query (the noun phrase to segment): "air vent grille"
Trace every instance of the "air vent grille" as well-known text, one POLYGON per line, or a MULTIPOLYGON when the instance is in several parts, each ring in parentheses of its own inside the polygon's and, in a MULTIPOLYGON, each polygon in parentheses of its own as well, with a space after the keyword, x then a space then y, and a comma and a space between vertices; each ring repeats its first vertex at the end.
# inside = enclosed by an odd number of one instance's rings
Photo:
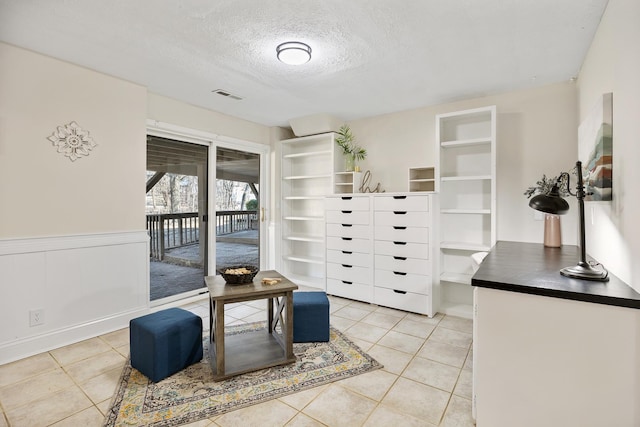
POLYGON ((227 97, 236 100, 242 100, 243 98, 239 96, 233 94, 225 90, 221 89, 215 89, 217 90, 213 90, 212 92, 221 96, 227 97))

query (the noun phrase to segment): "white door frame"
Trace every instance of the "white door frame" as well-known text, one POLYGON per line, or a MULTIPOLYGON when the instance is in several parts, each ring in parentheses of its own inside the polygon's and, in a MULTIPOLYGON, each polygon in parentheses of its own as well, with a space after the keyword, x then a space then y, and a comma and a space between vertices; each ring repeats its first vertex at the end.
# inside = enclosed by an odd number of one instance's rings
MULTIPOLYGON (((207 227, 207 238, 209 253, 215 253, 216 247, 215 224, 216 188, 215 182, 216 160, 217 147, 221 147, 249 152, 260 155, 259 205, 261 210, 258 214, 260 218, 259 225, 259 236, 260 270, 266 269, 268 264, 268 250, 270 237, 268 227, 268 212, 271 189, 269 185, 271 172, 270 167, 270 159, 271 146, 231 137, 221 135, 148 119, 147 124, 147 134, 190 143, 209 146, 208 171, 208 200, 207 215, 209 219, 209 223, 214 225, 207 227)), ((212 276, 215 271, 215 257, 209 256, 207 262, 207 270, 212 276)))

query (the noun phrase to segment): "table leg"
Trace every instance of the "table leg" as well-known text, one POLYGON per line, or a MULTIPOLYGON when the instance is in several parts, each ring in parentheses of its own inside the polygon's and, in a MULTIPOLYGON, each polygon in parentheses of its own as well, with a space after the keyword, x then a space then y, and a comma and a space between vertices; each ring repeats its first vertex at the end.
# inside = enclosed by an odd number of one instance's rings
POLYGON ((213 325, 214 321, 215 303, 210 297, 209 302, 209 323, 210 339, 210 343, 214 341, 214 330, 213 325))
MULTIPOLYGON (((268 330, 271 335, 274 331, 275 323, 274 325, 274 298, 268 298, 268 315, 267 313, 268 329, 268 330)), ((276 302, 278 300, 276 299, 275 299, 276 302)))
POLYGON ((288 360, 294 358, 293 347, 293 292, 289 290, 283 298, 286 302, 286 309, 285 320, 282 325, 284 338, 285 342, 285 356, 288 360))
POLYGON ((224 302, 218 301, 216 306, 215 313, 215 345, 216 367, 216 375, 225 375, 225 350, 224 343, 225 339, 224 320, 224 302))

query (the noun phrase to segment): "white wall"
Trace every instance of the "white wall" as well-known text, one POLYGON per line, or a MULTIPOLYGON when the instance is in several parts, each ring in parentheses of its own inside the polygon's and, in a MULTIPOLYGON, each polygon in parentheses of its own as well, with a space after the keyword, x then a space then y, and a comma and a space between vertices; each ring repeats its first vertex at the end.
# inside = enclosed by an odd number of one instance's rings
POLYGON ((147 99, 147 109, 148 119, 180 126, 191 129, 232 138, 269 145, 270 141, 270 128, 259 124, 195 106, 156 94, 149 93, 147 99))
MULTIPOLYGON (((577 158, 577 90, 573 83, 567 82, 533 89, 474 99, 443 105, 422 108, 359 120, 350 123, 357 140, 368 150, 368 157, 361 163, 363 170, 371 170, 373 184, 380 182, 386 191, 408 191, 408 167, 433 166, 437 164, 435 138, 435 118, 437 114, 491 105, 497 105, 497 238, 501 240, 543 242, 543 221, 534 220, 534 211, 528 207, 528 201, 522 192, 541 178, 542 174, 554 176, 573 167, 577 158)), ((563 242, 569 244, 577 244, 577 212, 573 208, 562 220, 563 242)))
POLYGON ((0 62, 3 66, 0 81, 0 201, 0 238, 64 235, 103 232, 139 230, 145 228, 144 207, 146 146, 145 140, 146 91, 143 87, 28 51, 0 43, 0 62), (98 145, 89 155, 73 162, 59 153, 47 138, 61 125, 67 124, 74 120, 91 135, 98 145))
POLYGON ((586 202, 587 230, 587 251, 612 272, 640 292, 640 185, 640 77, 640 49, 637 44, 640 39, 640 2, 633 0, 610 0, 580 72, 578 81, 580 122, 603 93, 613 92, 613 202, 586 202))
POLYGON ((145 228, 146 91, 143 87, 45 56, 0 43, 0 182, 0 364, 9 361, 100 334, 126 325, 129 319, 148 310, 148 240, 145 228), (57 152, 48 139, 56 127, 75 121, 90 134, 98 145, 89 155, 73 162, 57 152), (44 324, 34 327, 29 325, 29 310, 44 309, 44 324))

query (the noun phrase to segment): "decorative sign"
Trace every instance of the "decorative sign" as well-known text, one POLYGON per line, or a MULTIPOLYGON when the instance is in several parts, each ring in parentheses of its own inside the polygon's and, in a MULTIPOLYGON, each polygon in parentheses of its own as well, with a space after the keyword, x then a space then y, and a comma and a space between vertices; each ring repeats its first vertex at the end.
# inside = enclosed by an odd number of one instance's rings
POLYGON ((87 130, 83 130, 74 120, 68 124, 62 126, 58 126, 56 130, 47 138, 53 145, 57 147, 57 152, 61 153, 73 162, 81 156, 88 156, 91 150, 97 146, 87 130))
POLYGON ((369 182, 371 179, 371 173, 368 169, 364 174, 362 179, 362 183, 359 189, 360 193, 382 193, 386 191, 381 189, 381 184, 379 183, 372 189, 368 187, 369 182))

